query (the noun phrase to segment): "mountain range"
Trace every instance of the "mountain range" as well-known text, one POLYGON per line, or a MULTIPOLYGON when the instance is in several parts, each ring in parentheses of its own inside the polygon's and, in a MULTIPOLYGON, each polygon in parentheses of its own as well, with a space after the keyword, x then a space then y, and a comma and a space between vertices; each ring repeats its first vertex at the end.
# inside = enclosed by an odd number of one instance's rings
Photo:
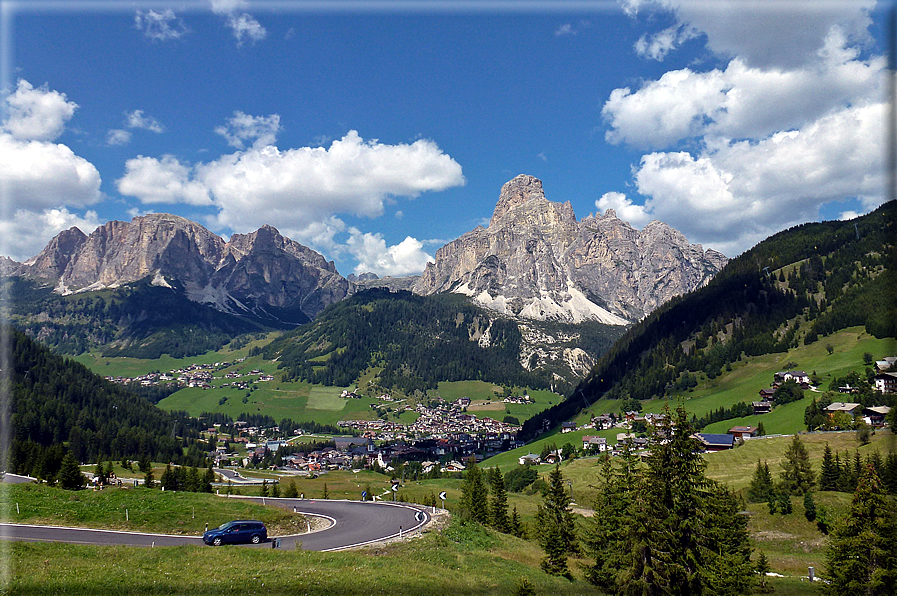
POLYGON ((361 289, 384 286, 424 295, 451 292, 469 295, 475 303, 506 315, 533 320, 554 320, 576 323, 586 320, 621 326, 640 319, 667 300, 706 284, 727 260, 722 254, 688 243, 684 236, 665 224, 654 221, 639 232, 611 211, 577 221, 570 204, 547 201, 539 179, 521 174, 503 186, 488 228, 479 227, 442 247, 420 277, 378 279, 368 273, 347 280, 322 255, 286 237, 268 224, 249 234, 235 234, 227 241, 194 222, 170 214, 148 214, 127 222, 110 221, 87 236, 76 227, 59 233, 39 254, 20 264, 5 258, 0 266, 7 274, 52 282, 56 294, 67 295, 119 287, 149 277, 156 286, 180 285, 189 299, 227 313, 292 324, 307 322, 328 306, 361 289))

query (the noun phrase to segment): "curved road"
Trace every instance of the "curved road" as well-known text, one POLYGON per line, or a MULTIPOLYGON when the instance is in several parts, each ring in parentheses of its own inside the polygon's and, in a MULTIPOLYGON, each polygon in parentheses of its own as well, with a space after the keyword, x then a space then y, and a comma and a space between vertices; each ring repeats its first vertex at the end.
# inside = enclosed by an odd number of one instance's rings
MULTIPOLYGON (((281 537, 281 548, 294 549, 296 541, 301 540, 303 550, 330 551, 346 549, 399 537, 400 529, 402 534, 419 529, 429 521, 430 517, 425 508, 402 503, 382 503, 328 500, 278 499, 265 498, 265 503, 280 506, 292 511, 327 518, 332 523, 329 528, 315 532, 281 537)), ((51 541, 90 544, 148 546, 203 545, 200 537, 112 531, 0 523, 0 539, 26 541, 51 541)), ((246 546, 257 548, 270 547, 270 538, 267 544, 246 546)), ((262 502, 262 497, 252 497, 254 501, 262 502)))

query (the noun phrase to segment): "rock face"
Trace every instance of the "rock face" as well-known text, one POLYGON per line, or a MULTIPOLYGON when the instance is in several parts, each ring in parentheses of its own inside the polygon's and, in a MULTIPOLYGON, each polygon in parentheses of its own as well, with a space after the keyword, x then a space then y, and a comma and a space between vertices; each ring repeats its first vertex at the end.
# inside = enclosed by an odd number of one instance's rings
POLYGON ((728 260, 721 254, 689 243, 683 235, 665 224, 653 221, 640 232, 617 217, 613 210, 577 221, 570 203, 553 203, 545 198, 541 181, 531 176, 521 175, 504 184, 488 228, 479 227, 437 250, 435 264, 430 264, 413 288, 416 293, 425 294, 450 291, 469 295, 479 304, 507 314, 532 319, 577 322, 590 319, 613 325, 624 325, 643 317, 665 301, 707 283, 728 260))
POLYGON ((289 313, 287 321, 300 322, 312 318, 326 306, 345 297, 348 290, 348 282, 336 272, 335 266, 316 252, 284 237, 274 227, 266 226, 250 234, 234 234, 228 242, 195 222, 170 214, 151 214, 135 218, 130 222, 110 221, 87 236, 75 228, 62 232, 51 241, 43 251, 18 268, 18 273, 57 281, 56 291, 63 294, 115 287, 151 276, 155 285, 167 285, 178 281, 192 300, 210 304, 221 311, 280 319, 289 313))

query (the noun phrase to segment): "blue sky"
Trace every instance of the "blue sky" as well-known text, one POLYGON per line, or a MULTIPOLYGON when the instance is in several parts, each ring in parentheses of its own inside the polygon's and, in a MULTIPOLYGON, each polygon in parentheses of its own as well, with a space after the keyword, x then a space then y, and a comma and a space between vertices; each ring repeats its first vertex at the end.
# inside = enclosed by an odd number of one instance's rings
POLYGON ((656 218, 683 232, 688 239, 733 257, 771 234, 801 222, 856 216, 884 201, 885 46, 882 33, 886 7, 869 0, 826 2, 696 2, 689 0, 538 3, 504 2, 272 2, 237 0, 167 2, 1 2, 4 58, 0 172, 4 200, 0 214, 0 253, 22 260, 36 254, 54 234, 75 224, 87 233, 105 222, 151 212, 176 212, 224 236, 252 231, 267 223, 334 260, 342 274, 372 271, 385 276, 419 273, 442 244, 489 220, 502 184, 521 173, 540 177, 549 201, 571 201, 578 218, 610 208, 638 229, 656 218))

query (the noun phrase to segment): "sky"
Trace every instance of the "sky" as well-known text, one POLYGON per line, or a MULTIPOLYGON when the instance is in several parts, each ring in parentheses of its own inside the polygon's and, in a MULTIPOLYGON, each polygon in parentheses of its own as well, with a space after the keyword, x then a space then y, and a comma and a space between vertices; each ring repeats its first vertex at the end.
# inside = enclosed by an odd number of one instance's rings
POLYGON ((639 230, 652 220, 665 221, 693 242, 734 257, 774 233, 803 222, 853 218, 879 206, 886 199, 887 46, 884 31, 890 5, 868 0, 793 2, 786 0, 653 0, 518 2, 497 0, 421 1, 122 1, 0 0, 2 47, 0 117, 0 253, 20 261, 37 254, 54 235, 75 225, 88 234, 103 223, 161 211, 195 220, 225 238, 269 225, 334 261, 340 274, 369 272, 398 276, 420 273, 442 245, 489 220, 503 184, 521 173, 539 177, 549 201, 570 201, 578 218, 612 209, 639 230))

